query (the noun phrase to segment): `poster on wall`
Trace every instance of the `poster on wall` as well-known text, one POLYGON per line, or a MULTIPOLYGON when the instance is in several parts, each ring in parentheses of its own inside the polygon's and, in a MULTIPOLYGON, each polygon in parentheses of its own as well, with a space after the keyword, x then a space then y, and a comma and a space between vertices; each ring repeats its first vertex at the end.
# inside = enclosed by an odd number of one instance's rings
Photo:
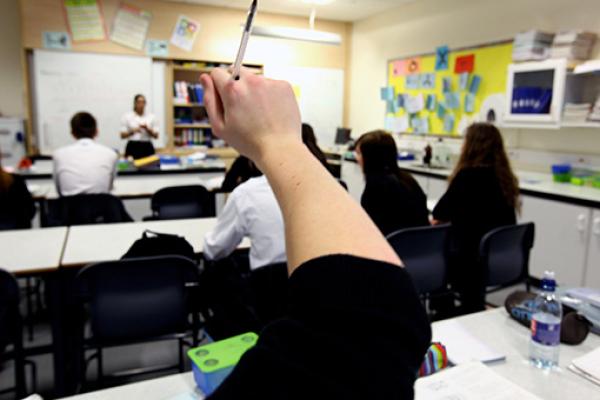
POLYGON ((143 50, 152 17, 151 13, 142 9, 125 4, 121 4, 112 25, 112 30, 110 38, 113 42, 138 50, 143 50))
POLYGON ((106 40, 106 35, 103 16, 102 14, 100 0, 64 0, 64 7, 69 29, 73 42, 96 41, 106 40))
POLYGON ((62 50, 71 50, 71 41, 68 32, 44 31, 42 35, 43 39, 43 47, 47 49, 62 50))
POLYGON ((169 56, 169 42, 166 40, 148 39, 147 41, 146 52, 148 56, 155 57, 163 57, 165 58, 169 56))
POLYGON ((172 35, 171 39, 171 43, 176 46, 186 51, 190 52, 193 48, 194 43, 200 29, 200 24, 197 22, 185 16, 180 15, 177 22, 172 35))

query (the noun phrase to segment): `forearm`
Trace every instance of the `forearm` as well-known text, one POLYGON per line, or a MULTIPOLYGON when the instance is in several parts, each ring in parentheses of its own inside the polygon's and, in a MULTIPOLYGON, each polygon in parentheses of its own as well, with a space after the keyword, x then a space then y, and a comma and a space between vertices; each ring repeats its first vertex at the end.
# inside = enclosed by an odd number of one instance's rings
POLYGON ((347 254, 374 259, 399 265, 400 261, 380 232, 361 207, 351 198, 301 142, 294 140, 287 141, 278 140, 266 147, 258 162, 261 170, 266 174, 281 207, 285 223, 288 264, 292 270, 310 259, 331 254, 347 254))

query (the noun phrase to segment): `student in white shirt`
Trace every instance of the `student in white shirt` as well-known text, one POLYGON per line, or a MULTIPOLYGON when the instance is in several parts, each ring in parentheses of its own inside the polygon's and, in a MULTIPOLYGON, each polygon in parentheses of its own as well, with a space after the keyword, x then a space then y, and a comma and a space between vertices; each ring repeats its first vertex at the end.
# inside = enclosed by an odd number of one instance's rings
POLYGON ((121 125, 121 139, 129 139, 125 151, 126 156, 131 156, 136 159, 145 157, 155 153, 151 140, 159 138, 159 131, 158 122, 156 118, 152 113, 146 112, 146 99, 143 95, 139 94, 134 97, 134 109, 126 113, 122 118, 121 125))
POLYGON ((58 193, 62 196, 70 196, 82 194, 90 194, 109 193, 112 188, 118 157, 117 152, 103 145, 96 143, 94 140, 98 132, 95 118, 87 112, 79 112, 71 120, 71 131, 77 142, 56 150, 53 155, 54 171, 54 179, 58 193))

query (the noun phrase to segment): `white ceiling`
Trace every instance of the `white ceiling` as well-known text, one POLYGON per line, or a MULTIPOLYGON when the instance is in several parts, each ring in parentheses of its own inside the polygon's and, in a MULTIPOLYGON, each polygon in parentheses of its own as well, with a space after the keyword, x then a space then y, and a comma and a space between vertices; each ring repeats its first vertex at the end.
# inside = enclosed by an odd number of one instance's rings
MULTIPOLYGON (((329 4, 317 5, 317 19, 326 19, 342 21, 355 21, 366 18, 373 15, 416 0, 334 0, 329 4)), ((309 16, 312 7, 307 0, 259 0, 259 10, 276 13, 294 15, 309 16)), ((166 1, 192 3, 219 6, 240 9, 247 9, 252 0, 168 0, 166 1)), ((328 2, 323 0, 314 0, 317 2, 328 2)))

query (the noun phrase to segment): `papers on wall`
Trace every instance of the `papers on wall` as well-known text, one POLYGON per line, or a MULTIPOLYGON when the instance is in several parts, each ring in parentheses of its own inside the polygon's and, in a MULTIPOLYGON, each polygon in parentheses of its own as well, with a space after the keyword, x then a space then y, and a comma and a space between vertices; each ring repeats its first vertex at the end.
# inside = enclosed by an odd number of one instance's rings
POLYGON ((131 6, 122 3, 113 22, 111 35, 110 39, 114 42, 138 50, 142 50, 144 45, 152 17, 150 12, 131 6))
POLYGON ((473 113, 475 109, 475 95, 471 93, 467 93, 465 96, 464 107, 465 112, 468 113, 473 113))
POLYGON ((468 85, 470 74, 466 72, 465 73, 461 73, 459 76, 459 89, 462 90, 466 90, 468 85))
POLYGON ((421 81, 420 76, 419 74, 411 74, 406 76, 405 81, 405 87, 410 90, 419 89, 421 85, 421 81))
POLYGON ((407 132, 409 125, 408 116, 404 115, 400 117, 387 116, 385 120, 385 129, 394 133, 400 133, 407 132))
POLYGON ((454 131, 455 120, 455 116, 452 114, 447 113, 444 117, 444 131, 451 133, 454 131))
POLYGON ((435 73, 421 73, 420 78, 420 85, 422 89, 435 89, 436 83, 436 77, 435 73))
POLYGON ((474 69, 475 59, 475 55, 473 54, 457 57, 455 63, 455 73, 459 74, 467 72, 468 73, 472 73, 474 69))
POLYGON ((471 362, 456 367, 450 368, 428 377, 417 379, 415 386, 415 400, 478 400, 483 399, 506 400, 542 400, 496 373, 488 367, 478 362, 471 362))
POLYGON ((43 47, 47 49, 62 50, 71 50, 71 41, 68 32, 64 32, 44 31, 43 34, 43 47))
POLYGON ((423 94, 420 93, 414 96, 407 96, 405 100, 405 106, 406 112, 410 114, 414 114, 419 112, 424 109, 424 99, 423 94))
POLYGON ((445 103, 447 108, 449 109, 456 110, 460 108, 460 96, 458 92, 446 92, 444 96, 445 96, 445 103))
POLYGON ((167 40, 162 40, 148 39, 146 46, 146 55, 153 57, 163 57, 165 58, 169 56, 169 44, 167 40))
MULTIPOLYGON (((469 332, 456 320, 448 320, 439 322, 433 325, 433 342, 440 342, 446 346, 449 361, 454 364, 458 365, 472 361, 493 362, 504 360, 505 356, 495 351, 489 346, 476 338, 469 332)), ((452 117, 452 129, 445 129, 452 132, 454 125, 454 116, 448 114, 445 118, 452 117)))
POLYGON ((435 70, 437 71, 448 70, 449 61, 449 50, 448 46, 441 46, 436 49, 436 53, 435 70))
POLYGON ((73 42, 104 40, 106 36, 103 17, 99 5, 99 0, 64 0, 64 6, 68 24, 73 42))
POLYGON ((599 348, 581 357, 574 359, 569 367, 570 370, 598 385, 600 385, 600 348, 599 348))
POLYGON ((177 22, 171 37, 171 43, 175 46, 189 52, 193 49, 193 46, 197 36, 200 29, 200 24, 197 22, 185 16, 180 15, 177 22))
POLYGON ((384 87, 380 89, 380 96, 381 100, 386 101, 393 101, 394 99, 394 88, 392 87, 384 87))

